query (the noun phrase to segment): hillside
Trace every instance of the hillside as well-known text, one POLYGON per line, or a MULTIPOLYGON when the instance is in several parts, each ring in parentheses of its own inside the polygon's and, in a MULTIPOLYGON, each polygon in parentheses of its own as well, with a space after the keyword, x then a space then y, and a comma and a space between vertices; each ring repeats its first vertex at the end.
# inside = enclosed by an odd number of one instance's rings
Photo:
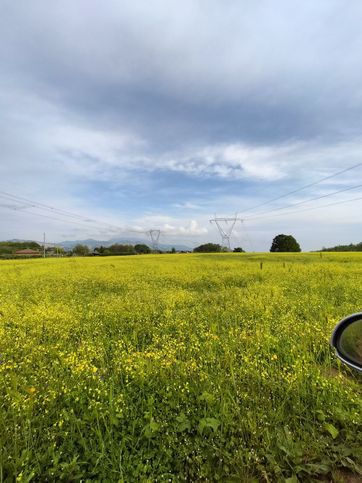
POLYGON ((29 248, 34 250, 38 250, 41 248, 39 244, 35 242, 29 241, 0 241, 0 256, 3 255, 13 255, 17 250, 21 250, 29 248))

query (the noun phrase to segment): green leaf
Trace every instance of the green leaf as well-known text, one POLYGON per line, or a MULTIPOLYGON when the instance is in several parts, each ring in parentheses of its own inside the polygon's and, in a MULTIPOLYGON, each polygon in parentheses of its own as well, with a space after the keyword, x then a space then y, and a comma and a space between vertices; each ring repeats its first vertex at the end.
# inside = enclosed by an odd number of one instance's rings
POLYGON ((318 410, 316 411, 317 417, 317 418, 320 422, 324 422, 326 420, 326 416, 324 412, 322 410, 318 410))
POLYGON ((285 478, 285 483, 299 483, 299 481, 297 477, 298 476, 293 475, 293 476, 286 479, 285 478))
POLYGON ((144 434, 146 437, 147 438, 152 438, 157 431, 158 431, 160 426, 157 422, 152 419, 151 420, 149 424, 145 426, 144 430, 144 434))
POLYGON ((214 402, 215 398, 214 396, 206 391, 205 390, 199 398, 200 401, 204 401, 208 404, 212 404, 214 402))
POLYGON ((191 428, 191 424, 190 422, 184 413, 181 413, 177 418, 176 416, 176 420, 178 424, 177 427, 177 431, 180 432, 181 432, 192 429, 191 428))
POLYGON ((221 423, 220 422, 220 421, 215 418, 204 418, 200 420, 198 428, 199 432, 202 434, 205 428, 209 428, 216 432, 221 423))
POLYGON ((325 423, 324 426, 325 430, 331 435, 333 439, 336 439, 339 434, 339 433, 338 429, 333 426, 333 425, 329 423, 325 423))
POLYGON ((159 425, 156 421, 152 420, 151 421, 149 425, 150 429, 154 432, 155 432, 159 429, 159 425))

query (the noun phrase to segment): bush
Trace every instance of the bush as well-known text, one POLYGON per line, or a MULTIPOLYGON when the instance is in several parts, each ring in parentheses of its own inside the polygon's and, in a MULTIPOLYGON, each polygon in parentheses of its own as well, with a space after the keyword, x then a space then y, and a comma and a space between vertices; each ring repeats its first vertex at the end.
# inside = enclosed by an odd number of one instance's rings
POLYGON ((221 245, 212 243, 205 243, 207 244, 203 244, 195 248, 194 249, 193 251, 197 253, 205 253, 220 252, 223 250, 222 249, 221 245))

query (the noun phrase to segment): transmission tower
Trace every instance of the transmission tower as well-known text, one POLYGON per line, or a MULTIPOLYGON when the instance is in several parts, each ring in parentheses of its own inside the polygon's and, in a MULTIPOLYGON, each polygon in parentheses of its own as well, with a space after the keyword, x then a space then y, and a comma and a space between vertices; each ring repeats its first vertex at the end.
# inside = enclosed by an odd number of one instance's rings
POLYGON ((233 217, 216 217, 216 214, 213 219, 209 219, 210 223, 215 223, 221 236, 222 242, 222 246, 227 248, 230 252, 231 249, 230 242, 231 235, 236 223, 239 221, 242 222, 243 220, 236 215, 233 217))
POLYGON ((151 229, 146 232, 146 234, 150 237, 152 248, 154 251, 158 251, 159 249, 159 240, 161 232, 161 230, 157 229, 151 229))

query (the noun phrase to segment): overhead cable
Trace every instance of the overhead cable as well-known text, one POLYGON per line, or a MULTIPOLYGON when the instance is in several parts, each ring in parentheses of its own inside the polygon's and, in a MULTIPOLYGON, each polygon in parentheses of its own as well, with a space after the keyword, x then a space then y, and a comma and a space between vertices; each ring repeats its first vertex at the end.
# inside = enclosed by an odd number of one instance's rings
POLYGON ((247 217, 246 220, 250 220, 261 216, 266 215, 275 211, 278 211, 290 208, 314 201, 339 194, 348 191, 356 189, 362 187, 362 184, 358 185, 357 185, 339 190, 329 193, 312 198, 288 205, 282 207, 276 208, 274 208, 265 212, 259 213, 258 212, 255 216, 247 217))
POLYGON ((308 184, 296 189, 281 195, 266 201, 244 211, 242 212, 245 213, 254 210, 258 208, 266 205, 278 200, 299 192, 303 190, 321 183, 322 182, 340 175, 344 173, 352 170, 362 166, 362 162, 357 164, 349 167, 335 173, 322 178, 314 182, 308 184))
MULTIPOLYGON (((312 211, 320 209, 331 206, 336 206, 336 205, 348 203, 356 201, 362 200, 362 197, 358 197, 351 199, 347 200, 343 200, 315 207, 306 208, 301 210, 297 210, 289 212, 269 215, 271 216, 269 217, 275 217, 288 215, 300 213, 308 211, 312 211)), ((266 215, 261 215, 260 217, 265 219, 266 215)), ((258 217, 252 217, 254 218, 250 218, 250 220, 254 220, 258 217)))
MULTIPOLYGON (((27 203, 28 206, 13 207, 2 205, 4 207, 18 211, 28 207, 47 211, 62 217, 67 218, 78 220, 77 222, 73 221, 57 219, 59 221, 75 224, 81 224, 89 227, 88 223, 91 224, 101 225, 114 228, 121 231, 125 228, 113 224, 95 219, 90 218, 61 209, 42 203, 34 201, 24 197, 5 192, 0 190, 0 197, 19 203, 27 203)), ((43 214, 31 212, 26 209, 26 213, 44 217, 53 218, 43 214)))

